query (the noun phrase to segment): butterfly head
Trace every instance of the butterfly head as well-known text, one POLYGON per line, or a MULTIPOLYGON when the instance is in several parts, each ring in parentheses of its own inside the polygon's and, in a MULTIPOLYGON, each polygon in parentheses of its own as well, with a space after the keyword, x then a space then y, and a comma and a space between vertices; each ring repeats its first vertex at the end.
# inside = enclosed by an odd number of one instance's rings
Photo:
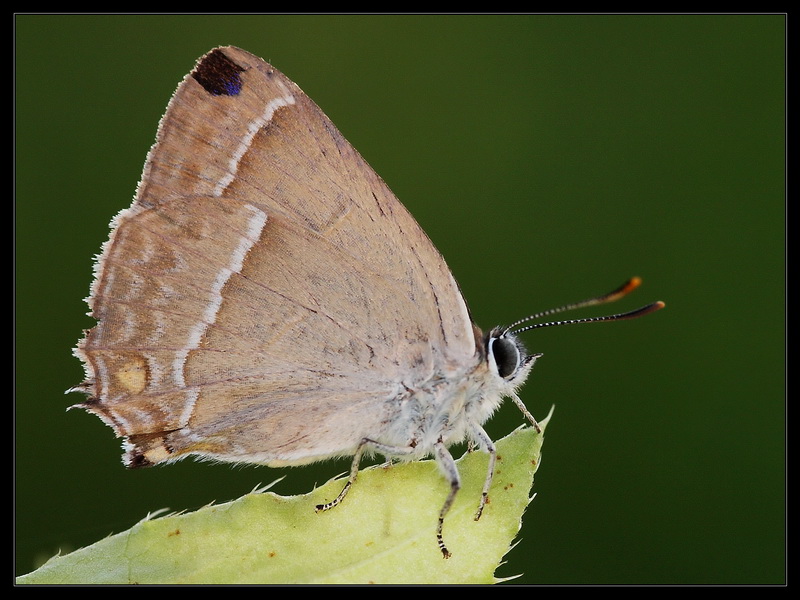
POLYGON ((495 375, 511 386, 516 387, 524 383, 535 361, 542 354, 535 354, 529 355, 520 339, 503 328, 497 327, 485 334, 484 343, 486 358, 491 373, 495 375))

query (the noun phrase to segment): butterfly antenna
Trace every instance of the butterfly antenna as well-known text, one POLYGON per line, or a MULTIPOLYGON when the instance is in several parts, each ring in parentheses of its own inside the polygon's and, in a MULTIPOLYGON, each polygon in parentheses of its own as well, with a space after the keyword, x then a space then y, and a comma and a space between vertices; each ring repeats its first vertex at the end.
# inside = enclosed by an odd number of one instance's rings
POLYGON ((526 322, 555 314, 580 308, 613 302, 627 295, 641 285, 641 278, 633 277, 616 289, 606 294, 575 303, 565 305, 528 316, 513 323, 504 329, 503 335, 511 332, 516 334, 534 329, 559 325, 619 320, 636 318, 659 310, 665 306, 664 302, 659 301, 629 312, 606 316, 548 322, 529 325, 521 328, 514 329, 518 326, 526 322))

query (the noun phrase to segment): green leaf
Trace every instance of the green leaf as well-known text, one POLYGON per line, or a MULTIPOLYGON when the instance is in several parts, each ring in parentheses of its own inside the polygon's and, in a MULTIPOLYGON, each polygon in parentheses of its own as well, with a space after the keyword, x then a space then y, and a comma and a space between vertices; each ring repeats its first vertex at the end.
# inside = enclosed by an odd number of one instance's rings
MULTIPOLYGON (((444 539, 453 556, 445 560, 436 544, 435 530, 439 511, 449 489, 433 460, 365 468, 341 505, 323 513, 316 513, 314 506, 332 499, 342 490, 343 479, 333 480, 303 496, 283 497, 270 492, 254 492, 228 503, 208 506, 194 512, 144 520, 128 530, 64 556, 55 556, 34 572, 17 578, 19 584, 301 583, 495 583, 494 573, 519 531, 540 456, 543 435, 522 427, 497 443, 498 463, 488 503, 479 522, 473 520, 486 474, 488 456, 483 452, 468 453, 458 461, 463 486, 444 524, 444 539)), ((543 431, 550 416, 541 423, 543 431)))

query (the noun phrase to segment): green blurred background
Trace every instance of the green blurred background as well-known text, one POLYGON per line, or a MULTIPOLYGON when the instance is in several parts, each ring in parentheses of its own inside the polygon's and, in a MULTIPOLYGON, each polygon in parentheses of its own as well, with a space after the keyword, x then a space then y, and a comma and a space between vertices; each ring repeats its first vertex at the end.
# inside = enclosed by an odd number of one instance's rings
MULTIPOLYGON (((70 351, 91 321, 85 314, 93 257, 107 237, 110 218, 130 203, 158 122, 174 89, 199 56, 216 45, 236 44, 274 63, 314 99, 410 209, 449 261, 479 324, 484 328, 611 289, 633 274, 643 276, 645 286, 622 304, 583 315, 627 309, 661 298, 668 309, 639 321, 549 329, 526 334, 530 350, 544 353, 523 392, 523 399, 539 418, 556 405, 521 539, 498 575, 524 574, 514 583, 776 584, 785 582, 785 16, 297 16, 16 16, 15 415, 16 570, 22 574, 60 549, 66 552, 123 530, 157 508, 194 509, 209 502, 230 500, 285 474, 275 491, 299 494, 347 468, 347 461, 284 470, 193 463, 129 472, 121 466, 118 440, 95 416, 64 410, 83 396, 62 393, 82 379, 82 368, 70 351)), ((510 402, 487 426, 496 440, 523 421, 510 402)))

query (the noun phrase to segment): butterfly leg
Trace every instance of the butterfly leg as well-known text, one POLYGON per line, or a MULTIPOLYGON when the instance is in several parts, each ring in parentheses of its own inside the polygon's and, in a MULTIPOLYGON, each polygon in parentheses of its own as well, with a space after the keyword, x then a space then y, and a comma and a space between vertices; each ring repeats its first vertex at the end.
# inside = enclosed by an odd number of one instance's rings
POLYGON ((519 409, 532 425, 538 434, 542 432, 540 425, 532 415, 519 397, 513 392, 510 396, 512 400, 519 409))
POLYGON ((484 484, 480 501, 479 506, 474 518, 475 521, 479 520, 488 498, 489 491, 492 483, 497 457, 496 447, 486 432, 479 424, 472 423, 472 434, 476 440, 489 454, 489 462, 487 474, 484 484))
POLYGON ((452 456, 440 439, 434 446, 437 462, 439 465, 450 485, 450 490, 446 499, 440 511, 437 529, 437 543, 445 559, 452 555, 444 543, 442 530, 445 517, 452 505, 456 495, 461 486, 460 477, 456 464, 452 456))
POLYGON ((360 443, 354 455, 352 463, 349 477, 344 487, 337 497, 333 501, 323 504, 317 505, 315 508, 317 512, 326 511, 338 505, 344 498, 356 480, 359 468, 361 458, 367 446, 371 446, 376 451, 388 457, 393 456, 410 454, 415 451, 413 446, 403 447, 389 446, 368 438, 363 438, 360 443))
MULTIPOLYGON (((436 460, 450 485, 450 491, 440 511, 436 533, 437 543, 444 557, 448 558, 452 555, 444 543, 442 533, 444 520, 452 505, 455 497, 461 486, 457 465, 441 439, 434 446, 436 460)), ((317 512, 326 511, 338 505, 344 498, 356 480, 359 468, 360 460, 367 446, 371 446, 376 451, 387 456, 397 456, 410 454, 416 451, 414 446, 403 447, 389 446, 365 437, 360 443, 355 453, 349 478, 339 495, 333 501, 315 506, 317 512)), ((489 440, 490 447, 494 450, 494 447, 489 440)), ((484 432, 484 436, 488 441, 488 437, 484 432)), ((484 443, 482 437, 480 443, 484 443)))

